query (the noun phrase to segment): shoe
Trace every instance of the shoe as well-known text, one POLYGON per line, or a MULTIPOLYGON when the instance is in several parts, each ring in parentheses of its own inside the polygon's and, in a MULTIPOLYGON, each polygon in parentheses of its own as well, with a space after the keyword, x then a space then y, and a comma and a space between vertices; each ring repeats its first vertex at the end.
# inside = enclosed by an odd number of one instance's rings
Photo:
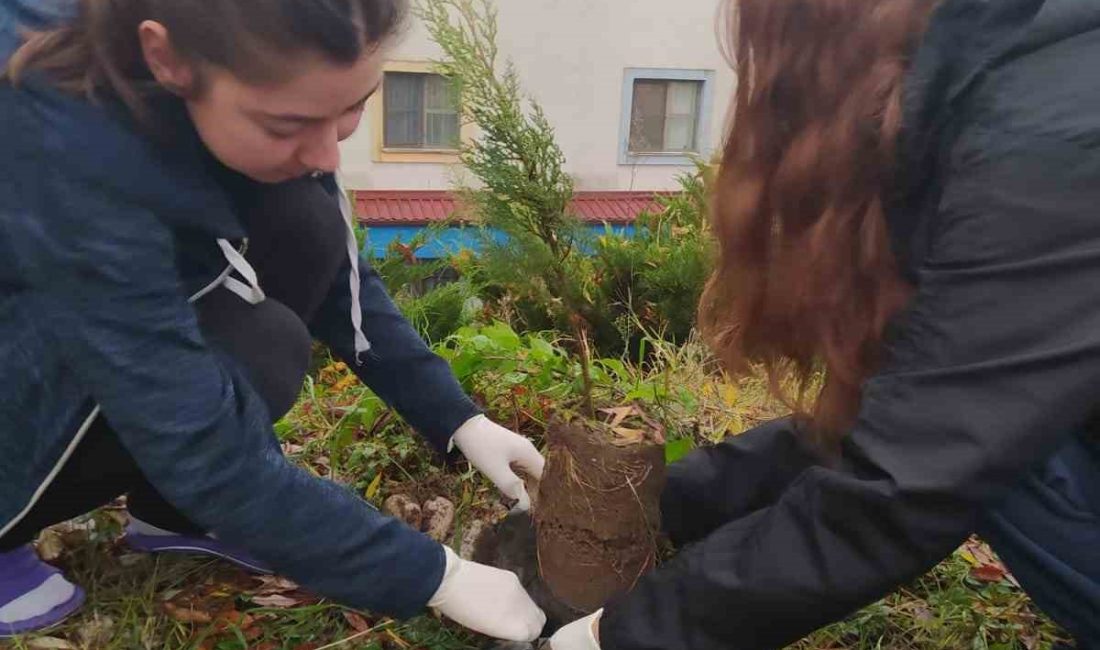
POLYGON ((244 551, 224 543, 209 535, 205 536, 184 535, 161 529, 135 518, 131 514, 131 521, 127 526, 123 540, 125 544, 135 551, 150 553, 167 553, 172 552, 196 554, 220 558, 253 573, 267 575, 274 573, 269 566, 244 551))
POLYGON ((12 551, 0 553, 0 639, 48 629, 59 624, 79 609, 85 601, 85 593, 81 588, 66 580, 58 569, 42 561, 30 544, 12 551))

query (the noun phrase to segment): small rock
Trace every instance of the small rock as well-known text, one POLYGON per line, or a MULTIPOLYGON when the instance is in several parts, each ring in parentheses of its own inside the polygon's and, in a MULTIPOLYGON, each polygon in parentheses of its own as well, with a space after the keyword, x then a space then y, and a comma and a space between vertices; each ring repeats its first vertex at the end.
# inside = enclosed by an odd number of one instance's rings
POLYGON ((435 541, 442 542, 447 536, 453 524, 455 515, 455 507, 453 503, 444 497, 437 497, 424 503, 423 510, 423 519, 422 530, 435 541))
POLYGON ((386 513, 403 521, 416 530, 421 530, 422 516, 422 512, 420 506, 409 496, 402 494, 398 494, 388 497, 383 504, 383 509, 386 513))
POLYGON ((485 520, 477 519, 468 523, 465 528, 462 535, 459 550, 459 554, 462 559, 469 560, 473 560, 474 555, 483 537, 490 528, 489 524, 485 520))

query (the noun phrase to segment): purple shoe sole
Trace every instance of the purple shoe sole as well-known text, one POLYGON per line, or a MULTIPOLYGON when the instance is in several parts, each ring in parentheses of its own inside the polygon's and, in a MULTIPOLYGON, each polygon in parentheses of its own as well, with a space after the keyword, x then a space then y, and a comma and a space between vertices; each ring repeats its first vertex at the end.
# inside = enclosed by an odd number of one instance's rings
POLYGON ((273 573, 272 569, 262 562, 241 551, 229 548, 223 543, 211 538, 176 535, 147 535, 128 532, 123 540, 132 550, 148 553, 182 553, 203 555, 222 559, 253 573, 268 575, 273 573))
POLYGON ((85 592, 77 586, 73 595, 68 601, 60 605, 43 615, 14 624, 0 623, 0 640, 30 633, 45 631, 58 625, 68 618, 81 608, 85 600, 85 592))

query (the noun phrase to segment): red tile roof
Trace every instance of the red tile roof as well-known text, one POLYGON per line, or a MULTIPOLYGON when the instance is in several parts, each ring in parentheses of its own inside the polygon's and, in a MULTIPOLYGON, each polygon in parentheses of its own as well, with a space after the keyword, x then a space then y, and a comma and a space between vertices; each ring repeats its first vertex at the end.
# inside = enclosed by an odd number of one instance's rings
MULTIPOLYGON (((360 222, 367 225, 425 225, 449 218, 456 211, 456 201, 454 195, 445 191, 403 190, 360 190, 355 192, 357 214, 360 222)), ((577 192, 572 206, 580 220, 596 223, 602 222, 623 224, 632 222, 642 211, 658 209, 655 196, 669 194, 663 192, 614 191, 577 192)))

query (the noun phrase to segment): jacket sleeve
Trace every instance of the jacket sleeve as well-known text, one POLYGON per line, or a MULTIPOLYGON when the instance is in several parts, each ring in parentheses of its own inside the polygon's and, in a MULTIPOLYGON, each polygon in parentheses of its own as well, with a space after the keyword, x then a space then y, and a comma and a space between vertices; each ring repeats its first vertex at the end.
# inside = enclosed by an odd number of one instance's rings
POLYGON ((451 439, 461 425, 481 412, 463 390, 446 362, 432 351, 395 305, 376 270, 371 267, 364 256, 359 260, 360 298, 363 331, 372 347, 356 361, 351 320, 351 293, 348 280, 351 264, 346 260, 310 326, 314 336, 328 345, 337 357, 346 362, 362 381, 395 410, 441 453, 446 453, 451 439))
MULTIPOLYGON (((892 328, 886 367, 865 383, 861 412, 843 447, 842 462, 831 467, 808 466, 769 504, 729 521, 640 582, 632 593, 608 606, 600 627, 604 650, 773 648, 783 646, 875 600, 927 570, 953 550, 972 531, 979 512, 1027 471, 1086 425, 1097 404, 1096 391, 1100 383, 1100 243, 1100 155, 1094 118, 1090 137, 1071 142, 1061 134, 1005 132, 976 124, 961 132, 946 163, 952 169, 936 212, 914 299, 892 328)), ((733 474, 744 470, 736 462, 724 469, 733 474)))
POLYGON ((714 445, 697 449, 669 467, 666 486, 661 496, 662 526, 672 542, 678 547, 697 542, 724 524, 773 504, 802 472, 819 461, 819 454, 792 418, 783 418, 766 423, 714 445))
POLYGON ((344 488, 316 477, 288 462, 277 449, 265 405, 239 372, 217 357, 205 344, 176 272, 173 234, 149 211, 90 186, 80 188, 67 178, 43 187, 38 198, 45 215, 80 207, 80 218, 66 218, 57 242, 37 242, 49 251, 28 270, 52 319, 41 324, 151 482, 180 512, 226 541, 246 548, 310 589, 348 605, 404 617, 419 613, 439 585, 445 564, 442 548, 425 536, 382 514, 344 488))

